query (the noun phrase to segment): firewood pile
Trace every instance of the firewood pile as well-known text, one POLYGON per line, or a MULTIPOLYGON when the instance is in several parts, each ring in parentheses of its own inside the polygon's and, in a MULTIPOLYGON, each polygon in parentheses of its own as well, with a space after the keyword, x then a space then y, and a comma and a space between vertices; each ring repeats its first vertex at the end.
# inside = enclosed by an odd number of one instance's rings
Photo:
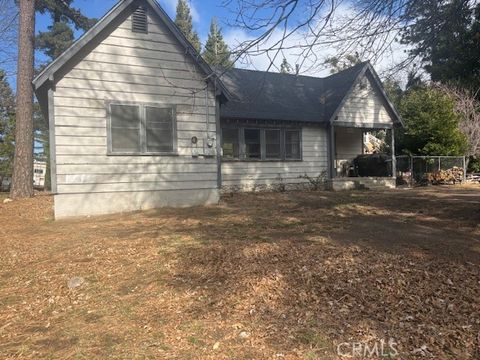
POLYGON ((446 170, 441 170, 433 172, 426 173, 424 179, 426 183, 435 185, 448 184, 454 184, 463 182, 464 176, 464 170, 459 167, 453 167, 446 170))

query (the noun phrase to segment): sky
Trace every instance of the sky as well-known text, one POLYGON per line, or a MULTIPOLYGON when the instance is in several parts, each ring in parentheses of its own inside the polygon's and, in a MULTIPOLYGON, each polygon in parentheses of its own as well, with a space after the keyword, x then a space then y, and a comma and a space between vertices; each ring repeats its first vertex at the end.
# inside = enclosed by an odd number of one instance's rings
MULTIPOLYGON (((242 29, 229 28, 228 23, 233 21, 235 15, 231 8, 227 8, 221 5, 226 0, 189 0, 193 21, 194 28, 199 34, 202 44, 205 44, 207 38, 212 17, 216 17, 223 31, 224 37, 227 43, 230 47, 234 47, 241 42, 252 38, 253 34, 249 33, 242 29)), ((117 0, 74 0, 73 6, 80 9, 87 16, 93 18, 101 18, 111 8, 117 3, 117 0)), ((402 47, 398 47, 391 54, 374 65, 377 70, 380 74, 385 69, 392 65, 393 62, 404 56, 402 47)), ((267 56, 263 55, 251 58, 249 64, 241 63, 237 63, 236 67, 244 67, 261 70, 266 70, 270 63, 270 59, 267 56)), ((284 56, 293 68, 298 61, 297 50, 290 50, 282 52, 282 58, 276 59, 276 65, 279 66, 284 56)), ((45 31, 51 23, 50 15, 45 15, 37 14, 36 23, 36 32, 45 31)), ((177 0, 157 0, 172 19, 175 17, 175 12, 177 0)), ((329 74, 328 70, 315 69, 309 72, 304 73, 308 75, 325 76, 329 74)), ((42 54, 37 52, 36 57, 37 64, 48 62, 48 59, 42 54)), ((324 55, 335 55, 334 49, 321 48, 318 51, 324 55)), ((287 41, 287 46, 300 41, 302 35, 300 34, 287 41)), ((280 29, 272 35, 272 41, 281 36, 280 29)), ((82 34, 82 31, 76 31, 75 35, 78 39, 82 34)), ((15 79, 12 75, 10 81, 14 88, 15 79)))

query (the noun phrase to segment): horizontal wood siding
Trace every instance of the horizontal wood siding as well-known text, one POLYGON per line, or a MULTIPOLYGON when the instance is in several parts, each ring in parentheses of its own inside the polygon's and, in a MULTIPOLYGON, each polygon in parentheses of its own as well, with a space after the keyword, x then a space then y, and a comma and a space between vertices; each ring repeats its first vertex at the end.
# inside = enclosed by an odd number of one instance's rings
POLYGON ((339 127, 335 129, 336 158, 338 160, 352 160, 363 152, 363 133, 362 129, 358 128, 343 128, 339 127))
POLYGON ((149 34, 132 33, 130 17, 80 61, 55 86, 55 128, 58 194, 68 194, 196 190, 211 190, 217 187, 217 166, 215 158, 192 157, 191 138, 197 136, 201 148, 208 132, 215 135, 215 101, 212 88, 206 102, 203 75, 195 63, 185 55, 185 51, 159 20, 149 14, 149 34), (176 105, 177 117, 178 156, 107 156, 107 118, 106 101, 121 101, 176 105), (207 130, 206 103, 208 108, 210 125, 207 130))
POLYGON ((385 107, 383 99, 381 97, 374 88, 371 81, 367 76, 353 89, 353 91, 339 112, 336 121, 344 123, 351 123, 356 125, 369 124, 391 124, 393 121, 385 107))
POLYGON ((306 173, 310 176, 314 177, 318 176, 321 172, 327 169, 327 146, 326 133, 325 129, 306 127, 302 129, 302 145, 303 161, 281 161, 255 162, 251 161, 227 162, 222 162, 222 186, 233 186, 250 187, 258 185, 272 185, 282 182, 287 184, 302 183, 307 181, 298 177, 306 173))

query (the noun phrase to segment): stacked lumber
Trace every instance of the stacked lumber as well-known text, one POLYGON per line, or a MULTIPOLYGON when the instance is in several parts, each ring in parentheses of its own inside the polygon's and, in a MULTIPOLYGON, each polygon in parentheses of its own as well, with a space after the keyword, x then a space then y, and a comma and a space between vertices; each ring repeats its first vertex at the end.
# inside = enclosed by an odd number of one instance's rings
POLYGON ((459 167, 452 167, 451 169, 443 170, 427 173, 425 174, 425 178, 426 182, 434 185, 447 184, 452 184, 461 183, 464 178, 464 170, 459 167))

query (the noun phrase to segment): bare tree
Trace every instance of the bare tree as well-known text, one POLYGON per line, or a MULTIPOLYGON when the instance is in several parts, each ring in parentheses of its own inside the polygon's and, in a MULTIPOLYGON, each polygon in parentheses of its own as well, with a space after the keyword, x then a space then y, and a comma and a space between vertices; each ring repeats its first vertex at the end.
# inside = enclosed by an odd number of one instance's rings
POLYGON ((457 87, 445 85, 438 85, 440 89, 453 99, 455 103, 455 109, 461 117, 460 125, 460 129, 465 136, 467 140, 468 147, 466 156, 470 157, 476 157, 480 156, 480 102, 477 97, 480 93, 480 89, 475 92, 465 89, 457 87))
POLYGON ((13 173, 11 195, 14 198, 33 197, 33 88, 32 83, 34 75, 34 50, 35 28, 35 0, 19 0, 20 12, 20 22, 18 41, 18 48, 17 95, 17 99, 15 145, 14 168, 13 173))
MULTIPOLYGON (((369 60, 375 63, 394 50, 402 36, 416 20, 414 11, 424 0, 224 0, 223 4, 236 15, 230 25, 254 35, 252 38, 238 43, 233 53, 241 60, 248 61, 257 56, 267 56, 270 60, 269 68, 278 66, 274 62, 279 58, 284 50, 293 53, 303 73, 325 67, 325 59, 333 55, 325 50, 335 50, 334 56, 342 58, 349 54, 357 53, 361 59, 369 60)), ((398 62, 392 72, 407 67, 419 59, 412 53, 408 57, 398 62)), ((464 0, 473 8, 479 0, 464 0)))

